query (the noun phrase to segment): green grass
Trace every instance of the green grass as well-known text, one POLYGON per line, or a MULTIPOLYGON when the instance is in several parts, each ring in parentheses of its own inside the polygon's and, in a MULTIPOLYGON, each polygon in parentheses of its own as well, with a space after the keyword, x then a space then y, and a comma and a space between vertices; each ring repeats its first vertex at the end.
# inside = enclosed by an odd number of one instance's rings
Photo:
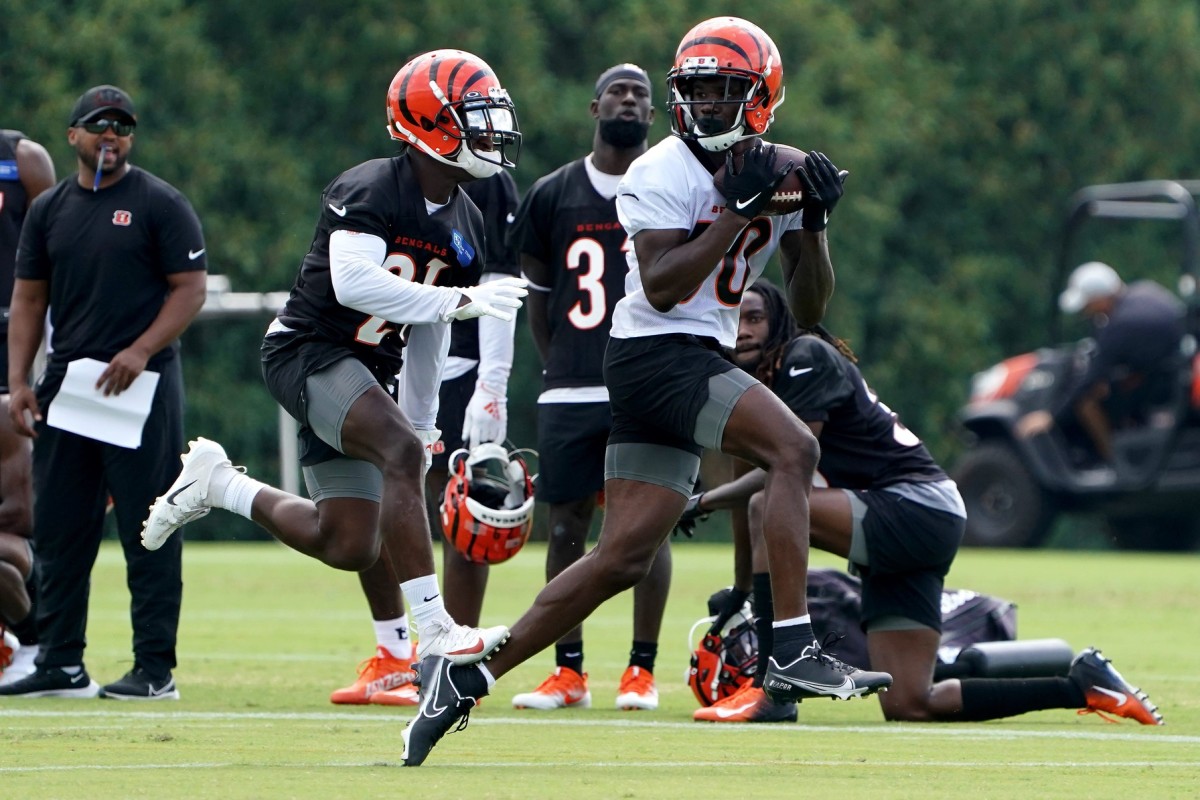
MULTIPOLYGON (((602 607, 586 625, 587 664, 594 701, 593 709, 544 713, 512 711, 507 698, 538 683, 553 664, 546 652, 504 678, 464 731, 447 736, 420 770, 399 772, 400 735, 408 710, 332 707, 327 693, 353 678, 357 662, 373 651, 373 635, 356 580, 273 544, 189 544, 185 556, 185 596, 177 677, 184 698, 178 703, 139 705, 109 701, 7 700, 0 705, 0 796, 39 798, 361 798, 382 797, 475 798, 844 797, 849 798, 1200 797, 1200 625, 1196 617, 1200 556, 1116 553, 963 551, 947 585, 983 591, 1018 602, 1021 637, 1062 637, 1078 648, 1095 643, 1160 705, 1169 725, 1154 729, 1057 709, 985 724, 925 725, 883 723, 876 701, 806 701, 795 726, 713 726, 690 721, 696 703, 682 680, 689 650, 686 638, 709 593, 729 581, 732 554, 728 546, 680 541, 675 548, 675 581, 662 636, 657 674, 662 705, 658 712, 633 714, 610 710, 630 642, 630 602, 625 595, 602 607)), ((93 576, 87 667, 100 682, 116 679, 130 666, 128 608, 120 551, 107 542, 93 576)), ((541 587, 545 545, 531 544, 517 559, 494 570, 484 617, 488 623, 514 620, 541 587)), ((836 559, 816 554, 814 562, 838 567, 836 559)))

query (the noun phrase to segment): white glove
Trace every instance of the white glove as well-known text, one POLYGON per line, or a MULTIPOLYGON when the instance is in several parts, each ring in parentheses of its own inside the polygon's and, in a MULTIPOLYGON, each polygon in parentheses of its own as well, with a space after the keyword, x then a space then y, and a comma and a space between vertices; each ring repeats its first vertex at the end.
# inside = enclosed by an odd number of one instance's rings
POLYGON ((466 410, 462 434, 464 445, 469 448, 486 442, 503 442, 506 437, 507 419, 506 390, 479 380, 466 410))
POLYGON ((442 452, 444 447, 441 441, 441 431, 437 428, 424 430, 418 429, 416 432, 424 447, 424 461, 422 475, 423 476, 428 472, 431 467, 434 454, 442 452))
POLYGON ((514 314, 504 309, 518 309, 521 305, 521 299, 527 295, 527 283, 524 279, 513 277, 505 277, 500 279, 471 287, 455 287, 455 290, 466 296, 471 301, 467 304, 451 310, 443 315, 443 321, 464 320, 484 316, 493 316, 508 322, 514 318, 514 314))

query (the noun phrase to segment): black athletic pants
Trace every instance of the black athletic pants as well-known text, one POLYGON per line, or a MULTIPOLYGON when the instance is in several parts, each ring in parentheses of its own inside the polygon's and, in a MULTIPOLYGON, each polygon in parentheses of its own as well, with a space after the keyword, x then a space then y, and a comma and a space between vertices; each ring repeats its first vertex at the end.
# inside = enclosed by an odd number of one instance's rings
MULTIPOLYGON (((174 534, 159 551, 148 551, 139 543, 142 525, 155 498, 167 490, 181 469, 179 455, 183 446, 183 390, 179 358, 162 366, 153 406, 144 428, 142 443, 138 450, 119 447, 38 423, 33 452, 34 508, 34 552, 39 565, 37 623, 41 649, 37 660, 38 666, 55 667, 83 664, 91 573, 102 537, 105 508, 110 496, 127 567, 126 578, 131 597, 132 645, 136 665, 156 676, 164 676, 176 666, 175 648, 182 593, 181 563, 182 537, 174 534)), ((45 416, 49 411, 38 387, 39 403, 45 416)))

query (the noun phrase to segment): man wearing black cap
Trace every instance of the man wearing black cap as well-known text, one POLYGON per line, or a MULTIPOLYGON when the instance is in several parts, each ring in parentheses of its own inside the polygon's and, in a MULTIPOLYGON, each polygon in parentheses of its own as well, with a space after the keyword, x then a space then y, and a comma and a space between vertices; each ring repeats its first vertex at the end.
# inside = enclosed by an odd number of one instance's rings
MULTIPOLYGON (((521 267, 530 284, 529 317, 532 334, 544 367, 538 417, 539 478, 536 487, 537 500, 548 504, 550 537, 546 565, 548 582, 583 556, 604 477, 604 452, 612 421, 603 375, 603 360, 615 304, 625 295, 627 236, 618 219, 615 200, 617 185, 631 163, 647 149, 647 136, 654 117, 650 78, 643 68, 626 62, 605 70, 597 79, 590 111, 596 121, 592 152, 537 180, 519 209, 509 236, 520 253, 521 267)), ((671 578, 671 558, 668 543, 662 543, 649 573, 634 588, 634 631, 629 663, 619 684, 616 707, 627 710, 658 708, 653 674, 659 634, 671 578)), ((576 626, 555 644, 556 669, 538 688, 513 697, 514 708, 548 709, 590 706, 591 697, 583 667, 582 626, 576 626)))
POLYGON ((176 456, 183 444, 183 391, 177 339, 205 302, 206 256, 200 223, 188 200, 169 184, 128 162, 138 118, 128 93, 106 84, 87 90, 74 105, 66 137, 76 154, 78 172, 38 197, 29 210, 19 244, 9 335, 10 418, 19 433, 34 438, 34 552, 39 564, 37 622, 41 643, 36 672, 0 689, 0 696, 106 697, 145 700, 179 698, 172 674, 182 591, 180 538, 154 553, 139 546, 144 511, 181 471, 176 456), (89 676, 83 664, 90 574, 101 540, 106 501, 110 497, 124 551, 131 596, 134 666, 124 677, 101 688, 89 676), (158 379, 138 447, 127 447, 103 440, 106 426, 96 424, 96 438, 49 425, 47 421, 70 364, 88 359, 103 362, 94 390, 105 397, 124 393, 142 373, 157 373, 158 379), (48 308, 53 334, 46 370, 34 391, 28 381, 48 308))

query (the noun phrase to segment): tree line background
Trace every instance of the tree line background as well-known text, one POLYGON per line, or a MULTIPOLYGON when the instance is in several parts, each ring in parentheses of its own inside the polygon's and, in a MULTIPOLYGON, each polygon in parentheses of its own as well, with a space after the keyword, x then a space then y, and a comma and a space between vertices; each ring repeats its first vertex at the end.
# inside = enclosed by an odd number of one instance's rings
MULTIPOLYGON (((385 92, 394 73, 413 54, 443 46, 467 49, 489 61, 516 102, 525 144, 515 176, 522 190, 546 172, 589 151, 594 125, 587 109, 596 75, 613 63, 636 61, 656 79, 654 142, 668 135, 663 79, 682 33, 702 19, 733 12, 769 31, 781 51, 788 94, 768 139, 825 152, 851 175, 829 231, 838 283, 826 324, 851 342, 873 387, 948 467, 961 450, 954 423, 972 374, 1002 358, 1052 342, 1063 209, 1072 192, 1087 184, 1196 176, 1200 144, 1200 28, 1197 4, 1183 0, 853 0, 836 3, 813 0, 492 0, 482 3, 311 0, 303 5, 279 0, 0 0, 0 69, 5 127, 19 128, 49 148, 62 179, 75 170, 65 137, 69 111, 78 94, 96 83, 116 83, 132 94, 140 116, 133 160, 186 192, 204 224, 211 272, 227 274, 235 292, 286 291, 311 240, 322 187, 349 165, 396 152, 385 131, 385 92)), ((258 354, 264 320, 196 324, 184 338, 188 399, 187 434, 216 438, 254 474, 273 481, 278 474, 276 407, 261 384, 258 354)), ((1128 278, 1149 276, 1172 286, 1179 267, 1166 231, 1141 229, 1117 234, 1098 230, 1076 261, 1099 254, 1128 278)), ((510 392, 510 439, 533 445, 540 364, 522 323, 510 392)), ((200 535, 255 537, 254 526, 220 514, 200 535)))

